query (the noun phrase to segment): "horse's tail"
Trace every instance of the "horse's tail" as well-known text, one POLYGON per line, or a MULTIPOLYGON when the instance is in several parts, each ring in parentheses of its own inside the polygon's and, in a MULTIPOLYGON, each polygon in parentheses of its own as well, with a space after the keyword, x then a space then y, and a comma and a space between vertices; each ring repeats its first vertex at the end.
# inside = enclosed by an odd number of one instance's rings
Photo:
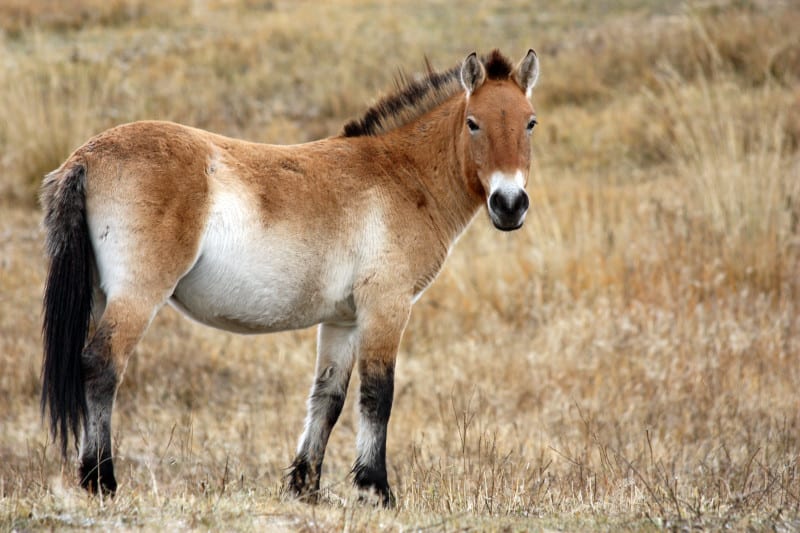
POLYGON ((85 196, 86 167, 82 162, 71 160, 59 169, 47 175, 42 185, 41 200, 45 213, 46 252, 50 260, 44 295, 42 388, 41 405, 42 418, 49 411, 50 432, 54 441, 60 443, 62 457, 66 457, 69 432, 73 434, 77 443, 82 425, 86 418, 87 408, 81 358, 90 323, 93 287, 93 256, 86 217, 85 196))

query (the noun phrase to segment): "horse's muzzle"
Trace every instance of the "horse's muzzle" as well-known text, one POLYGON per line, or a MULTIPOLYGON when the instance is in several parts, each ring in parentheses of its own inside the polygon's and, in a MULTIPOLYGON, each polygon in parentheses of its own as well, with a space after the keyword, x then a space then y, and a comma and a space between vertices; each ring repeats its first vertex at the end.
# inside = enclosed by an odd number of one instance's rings
POLYGON ((518 229, 522 226, 529 206, 529 199, 527 193, 521 188, 514 190, 504 189, 500 189, 491 194, 488 204, 490 217, 496 228, 505 231, 510 231, 518 229))

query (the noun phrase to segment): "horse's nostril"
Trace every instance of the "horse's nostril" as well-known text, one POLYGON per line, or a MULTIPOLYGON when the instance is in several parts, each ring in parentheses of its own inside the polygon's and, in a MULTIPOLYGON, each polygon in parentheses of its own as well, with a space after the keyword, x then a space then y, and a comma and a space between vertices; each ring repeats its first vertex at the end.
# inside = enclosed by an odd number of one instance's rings
POLYGON ((528 195, 524 192, 520 192, 520 194, 515 198, 513 207, 513 211, 518 212, 527 210, 529 206, 529 202, 528 195))
POLYGON ((505 211, 506 206, 501 194, 495 193, 490 196, 490 206, 492 210, 496 212, 500 212, 505 211))

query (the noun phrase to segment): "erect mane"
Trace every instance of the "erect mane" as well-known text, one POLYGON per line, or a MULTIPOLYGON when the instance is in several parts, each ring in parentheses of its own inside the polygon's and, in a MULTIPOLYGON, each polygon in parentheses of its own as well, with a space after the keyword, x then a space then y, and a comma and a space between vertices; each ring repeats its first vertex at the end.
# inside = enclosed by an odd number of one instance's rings
POLYGON ((509 59, 501 54, 496 48, 490 54, 488 58, 482 58, 488 79, 501 80, 509 78, 513 71, 513 66, 509 59))
MULTIPOLYGON (((396 90, 382 98, 358 119, 353 119, 344 125, 342 135, 346 137, 369 136, 376 136, 400 127, 413 121, 439 105, 454 95, 463 90, 460 80, 460 64, 442 72, 434 71, 426 60, 427 73, 421 76, 410 76, 401 71, 395 82, 396 90)), ((497 50, 493 50, 489 56, 482 58, 488 79, 507 79, 513 71, 512 63, 497 50)))

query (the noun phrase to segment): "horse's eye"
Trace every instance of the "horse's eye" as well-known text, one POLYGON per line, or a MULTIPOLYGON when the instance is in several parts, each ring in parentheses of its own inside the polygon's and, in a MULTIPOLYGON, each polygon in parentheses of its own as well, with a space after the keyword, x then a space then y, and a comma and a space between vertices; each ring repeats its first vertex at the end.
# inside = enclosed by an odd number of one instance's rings
POLYGON ((530 133, 538 123, 538 121, 534 118, 532 118, 527 125, 527 129, 530 133))
POLYGON ((480 128, 476 122, 475 121, 475 120, 470 117, 466 118, 466 123, 468 128, 471 133, 474 133, 480 130, 480 128))

